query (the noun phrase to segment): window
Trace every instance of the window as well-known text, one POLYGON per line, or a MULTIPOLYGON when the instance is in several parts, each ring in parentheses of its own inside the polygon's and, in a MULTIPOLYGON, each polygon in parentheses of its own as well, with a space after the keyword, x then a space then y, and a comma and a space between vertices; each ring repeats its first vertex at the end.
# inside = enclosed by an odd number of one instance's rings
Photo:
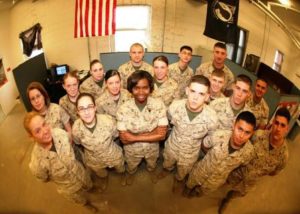
POLYGON ((151 10, 151 6, 141 5, 128 5, 124 6, 117 6, 116 11, 116 22, 115 45, 115 51, 128 51, 132 43, 138 42, 142 44, 146 48, 150 46, 150 30, 151 10))
POLYGON ((284 54, 280 51, 278 50, 276 50, 275 54, 274 63, 272 67, 273 69, 279 72, 281 72, 281 69, 283 61, 284 54))
POLYGON ((248 31, 247 30, 240 27, 238 27, 239 29, 239 35, 236 42, 234 43, 227 43, 226 45, 228 57, 227 58, 235 62, 241 66, 245 55, 246 46, 247 38, 248 31))

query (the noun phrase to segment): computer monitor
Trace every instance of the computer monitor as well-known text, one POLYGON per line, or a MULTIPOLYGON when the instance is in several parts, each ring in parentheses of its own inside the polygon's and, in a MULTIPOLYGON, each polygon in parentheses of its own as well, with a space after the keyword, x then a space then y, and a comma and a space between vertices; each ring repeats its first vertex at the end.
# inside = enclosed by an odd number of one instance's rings
POLYGON ((68 72, 69 70, 68 65, 64 64, 65 65, 59 65, 55 67, 55 74, 57 78, 61 77, 62 76, 68 72))

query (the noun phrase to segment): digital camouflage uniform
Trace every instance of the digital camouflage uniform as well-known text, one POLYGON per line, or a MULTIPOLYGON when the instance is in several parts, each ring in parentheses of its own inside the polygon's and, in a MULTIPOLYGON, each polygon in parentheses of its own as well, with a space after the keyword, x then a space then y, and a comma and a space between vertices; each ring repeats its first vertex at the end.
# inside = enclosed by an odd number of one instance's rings
POLYGON ((165 144, 163 155, 164 158, 163 167, 169 170, 173 169, 177 162, 177 180, 183 180, 185 176, 189 173, 199 156, 202 140, 207 134, 211 134, 215 129, 217 125, 217 120, 216 114, 213 109, 206 105, 203 108, 202 112, 198 114, 191 122, 188 116, 186 106, 187 99, 181 100, 175 100, 170 106, 168 110, 168 116, 171 124, 173 124, 172 131, 165 144))
POLYGON ((66 95, 61 98, 60 97, 59 104, 66 112, 67 112, 70 117, 70 122, 72 125, 75 121, 75 120, 79 118, 77 114, 77 112, 76 103, 74 103, 69 99, 68 95, 66 95))
POLYGON ((184 71, 181 71, 179 67, 179 62, 177 62, 170 65, 169 66, 169 77, 173 79, 177 82, 179 89, 179 94, 180 98, 186 98, 185 89, 188 85, 188 83, 191 77, 194 75, 193 70, 192 68, 188 66, 184 71))
POLYGON ((228 176, 230 172, 241 165, 246 165, 252 159, 254 155, 254 151, 253 146, 250 141, 246 142, 243 147, 237 150, 230 154, 229 151, 229 143, 231 135, 231 132, 225 131, 221 134, 215 135, 212 139, 215 141, 207 143, 214 145, 207 153, 204 158, 195 164, 189 176, 186 186, 191 189, 198 185, 201 189, 203 193, 207 194, 216 190, 225 183, 228 176))
MULTIPOLYGON (((118 70, 120 74, 122 82, 122 87, 125 89, 127 89, 127 80, 130 75, 135 71, 135 69, 132 64, 130 60, 119 67, 118 70)), ((144 61, 143 61, 141 66, 137 69, 139 70, 143 70, 149 72, 153 77, 153 67, 149 64, 144 61)))
POLYGON ((253 159, 245 166, 240 167, 235 170, 229 175, 228 179, 228 183, 232 185, 233 189, 240 192, 244 196, 255 184, 262 176, 270 175, 274 175, 278 173, 285 167, 288 160, 288 148, 286 142, 279 148, 270 147, 269 139, 270 131, 264 130, 258 130, 255 134, 253 138, 254 152, 255 154, 253 159))
POLYGON ((252 96, 247 100, 247 104, 251 109, 256 118, 256 121, 257 127, 261 125, 262 126, 263 126, 267 125, 268 121, 269 113, 269 107, 264 98, 262 98, 262 99, 259 103, 255 103, 253 99, 253 96, 252 96))
MULTIPOLYGON (((198 75, 203 75, 207 77, 207 78, 211 78, 210 77, 212 73, 215 69, 213 65, 213 61, 209 61, 209 62, 204 63, 199 66, 196 70, 195 74, 198 75)), ((234 81, 234 76, 231 70, 224 64, 223 70, 225 74, 225 82, 224 89, 229 87, 234 81)))
POLYGON ((125 89, 121 89, 120 94, 119 100, 116 102, 114 101, 112 95, 108 92, 107 88, 100 96, 96 101, 97 111, 98 114, 107 114, 111 116, 115 119, 116 119, 116 114, 119 107, 124 103, 131 98, 131 94, 125 89))
POLYGON ((244 111, 250 111, 251 113, 251 109, 246 105, 241 109, 237 115, 234 115, 234 113, 230 104, 230 97, 223 97, 225 98, 220 98, 210 102, 209 106, 214 109, 217 114, 219 120, 218 125, 218 129, 225 130, 232 130, 232 127, 236 118, 238 115, 240 113, 244 111))
POLYGON ((57 128, 53 128, 51 132, 56 150, 56 152, 54 151, 47 150, 42 147, 36 142, 31 154, 31 160, 29 166, 31 171, 35 177, 44 182, 51 181, 55 183, 57 187, 58 192, 68 199, 77 203, 84 205, 87 201, 82 192, 91 188, 92 186, 92 182, 89 175, 81 163, 76 160, 75 157, 74 152, 70 143, 67 133, 63 130, 57 128))
POLYGON ((161 98, 164 103, 167 107, 171 104, 174 99, 179 99, 180 96, 179 95, 178 85, 173 79, 169 78, 159 87, 155 84, 154 85, 154 89, 151 95, 153 97, 157 98, 161 98))
POLYGON ((66 111, 60 106, 54 103, 50 103, 50 104, 47 109, 45 117, 45 122, 50 125, 51 128, 58 128, 65 129, 64 124, 68 123, 70 119, 70 117, 66 111))
MULTIPOLYGON (((136 104, 133 98, 121 105, 117 113, 117 126, 119 131, 128 131, 136 134, 150 132, 156 128, 160 126, 167 126, 168 122, 166 114, 166 108, 164 104, 161 100, 156 98, 148 97, 146 105, 142 111, 140 111, 136 104)), ((159 143, 151 142, 137 142, 133 143, 124 145, 125 157, 127 164, 128 168, 127 169, 128 173, 133 174, 136 170, 138 165, 144 157, 147 163, 147 169, 150 171, 154 170, 156 166, 156 162, 159 155, 159 143)))
POLYGON ((212 97, 214 96, 209 96, 209 98, 207 102, 208 103, 209 103, 215 100, 220 98, 224 98, 226 96, 222 93, 220 93, 219 96, 216 96, 212 97))
POLYGON ((81 84, 79 89, 81 93, 89 93, 94 96, 95 100, 96 99, 102 94, 106 87, 104 81, 102 87, 101 87, 94 81, 92 76, 91 76, 84 80, 82 84, 81 84))
POLYGON ((114 144, 114 137, 116 137, 118 133, 116 129, 116 122, 111 116, 102 114, 96 114, 96 126, 93 133, 85 126, 81 119, 76 120, 72 128, 72 132, 75 143, 80 144, 84 147, 84 160, 85 164, 95 172, 99 177, 103 178, 108 175, 106 168, 115 168, 117 172, 121 173, 125 171, 124 163, 124 159, 121 146, 120 148, 115 142, 114 144))

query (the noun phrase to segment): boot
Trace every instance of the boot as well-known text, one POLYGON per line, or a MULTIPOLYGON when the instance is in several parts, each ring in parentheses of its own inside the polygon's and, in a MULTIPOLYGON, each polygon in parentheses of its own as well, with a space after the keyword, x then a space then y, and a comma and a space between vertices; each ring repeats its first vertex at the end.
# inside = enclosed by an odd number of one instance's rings
POLYGON ((134 181, 135 176, 136 175, 132 174, 127 173, 126 176, 126 184, 130 186, 130 184, 131 186, 134 181))
POLYGON ((153 171, 149 171, 150 178, 152 183, 155 184, 158 182, 158 177, 156 171, 155 170, 153 171))
POLYGON ((164 178, 170 174, 171 174, 171 171, 164 169, 157 175, 158 180, 159 179, 163 179, 164 178))
POLYGON ((108 183, 108 176, 107 176, 103 178, 97 178, 101 181, 97 182, 99 183, 99 192, 103 192, 107 189, 108 183))
POLYGON ((96 207, 89 202, 87 202, 84 206, 85 208, 89 210, 93 213, 97 213, 98 211, 97 207, 96 207))
POLYGON ((190 198, 191 196, 191 192, 192 194, 193 189, 191 189, 186 186, 185 186, 183 191, 182 194, 184 197, 190 198))
POLYGON ((227 197, 223 198, 218 209, 218 214, 220 214, 224 213, 224 212, 227 208, 229 203, 232 199, 234 194, 234 191, 229 191, 226 196, 227 197))
POLYGON ((177 180, 175 176, 174 178, 172 190, 173 193, 177 193, 181 192, 181 191, 184 187, 184 180, 182 181, 177 180))

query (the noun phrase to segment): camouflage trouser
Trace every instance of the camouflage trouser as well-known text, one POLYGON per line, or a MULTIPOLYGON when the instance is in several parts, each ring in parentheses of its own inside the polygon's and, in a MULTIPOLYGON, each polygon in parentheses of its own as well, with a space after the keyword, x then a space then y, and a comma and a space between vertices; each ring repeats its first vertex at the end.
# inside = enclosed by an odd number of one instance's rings
MULTIPOLYGON (((91 168, 91 170, 95 172, 98 177, 103 178, 107 177, 108 176, 108 172, 106 168, 109 166, 93 166, 89 165, 89 168, 91 168)), ((110 167, 108 168, 115 168, 115 169, 117 173, 121 173, 125 172, 124 158, 123 160, 123 158, 118 160, 110 167)))
POLYGON ((178 164, 178 157, 171 151, 167 148, 166 150, 166 147, 163 153, 164 160, 163 165, 164 168, 170 171, 174 169, 176 163, 177 169, 176 178, 178 181, 182 181, 186 176, 192 169, 192 168, 194 164, 192 159, 190 162, 190 160, 183 165, 184 164, 178 164))
POLYGON ((138 142, 133 144, 136 144, 134 145, 125 145, 124 148, 125 154, 125 158, 127 165, 127 172, 130 174, 134 174, 136 171, 138 166, 142 160, 144 158, 147 164, 147 169, 148 171, 152 171, 156 168, 157 160, 159 156, 159 143, 142 143, 138 142))
POLYGON ((210 182, 205 182, 205 184, 201 184, 201 183, 198 178, 202 176, 198 174, 193 171, 192 171, 189 176, 187 183, 186 181, 186 186, 190 189, 192 189, 197 186, 199 187, 197 188, 201 189, 201 192, 205 193, 203 194, 208 194, 218 189, 222 184, 218 183, 210 182))

